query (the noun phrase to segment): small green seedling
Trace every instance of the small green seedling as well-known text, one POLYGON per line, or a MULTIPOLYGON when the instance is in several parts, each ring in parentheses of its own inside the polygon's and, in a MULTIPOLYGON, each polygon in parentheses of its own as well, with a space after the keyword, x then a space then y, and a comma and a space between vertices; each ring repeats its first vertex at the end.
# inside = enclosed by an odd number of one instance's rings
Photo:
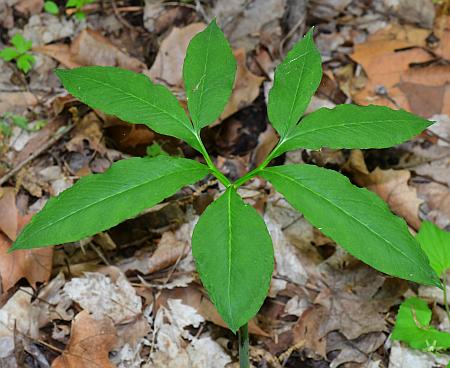
POLYGON ((53 1, 45 1, 44 6, 44 10, 48 13, 54 15, 58 15, 59 13, 59 8, 57 4, 53 1))
POLYGON ((32 47, 32 41, 26 40, 23 36, 19 34, 15 34, 11 40, 11 44, 15 47, 7 47, 0 51, 0 58, 6 61, 10 61, 15 60, 17 65, 18 69, 26 73, 31 69, 32 65, 36 62, 35 57, 28 52, 32 47))
POLYGON ((134 124, 145 124, 158 133, 182 139, 203 155, 206 165, 187 159, 160 155, 154 158, 132 158, 115 163, 105 173, 82 178, 75 185, 47 203, 44 209, 33 217, 14 243, 12 250, 35 248, 76 241, 114 226, 163 200, 184 186, 201 180, 208 174, 214 175, 225 187, 224 193, 203 212, 195 228, 192 239, 192 249, 199 275, 219 313, 232 332, 239 330, 239 344, 241 367, 248 367, 248 322, 259 310, 267 294, 274 266, 274 254, 270 235, 262 218, 254 208, 244 203, 236 189, 257 175, 271 182, 278 191, 315 226, 355 256, 380 271, 415 282, 442 287, 439 279, 421 248, 409 231, 405 221, 393 215, 384 201, 368 190, 353 186, 347 178, 335 171, 306 164, 267 167, 271 160, 289 150, 300 149, 385 148, 402 142, 420 133, 430 125, 429 121, 402 110, 395 110, 379 106, 342 105, 332 109, 322 108, 301 119, 322 78, 321 57, 313 41, 313 29, 296 44, 276 70, 268 104, 268 118, 280 136, 278 144, 261 165, 233 183, 214 165, 200 137, 201 130, 220 116, 232 92, 236 71, 236 63, 230 45, 213 20, 207 28, 191 39, 182 69, 190 117, 166 87, 153 83, 144 75, 113 67, 86 67, 55 71, 65 88, 74 96, 91 107, 134 124))
POLYGON ((160 145, 156 142, 153 143, 147 147, 146 152, 148 157, 156 157, 161 155, 165 156, 169 156, 169 153, 168 153, 163 149, 161 145, 160 145))
MULTIPOLYGON (((411 297, 404 301, 401 306, 397 315, 396 323, 392 335, 392 339, 402 341, 406 343, 413 348, 429 352, 439 352, 450 348, 450 333, 440 331, 430 325, 432 313, 425 301, 415 297, 411 297)), ((421 247, 427 256, 434 271, 442 278, 444 305, 450 321, 450 312, 447 297, 446 278, 446 274, 450 267, 450 233, 442 230, 431 222, 424 222, 421 227, 416 237, 421 247)))
POLYGON ((12 133, 12 129, 14 125, 20 128, 29 132, 34 132, 39 130, 43 128, 47 124, 47 120, 38 120, 31 122, 25 117, 21 115, 14 114, 7 112, 0 117, 0 132, 5 136, 10 136, 12 133))
POLYGON ((74 15, 75 18, 80 21, 85 19, 86 17, 85 13, 83 12, 82 8, 86 5, 93 3, 96 0, 68 0, 66 4, 66 8, 75 8, 76 11, 74 15))

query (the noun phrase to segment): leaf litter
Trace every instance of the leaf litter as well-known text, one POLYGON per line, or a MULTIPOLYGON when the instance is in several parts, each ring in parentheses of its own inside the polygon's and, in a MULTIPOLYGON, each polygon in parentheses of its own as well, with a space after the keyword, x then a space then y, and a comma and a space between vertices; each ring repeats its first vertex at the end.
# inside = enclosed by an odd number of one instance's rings
MULTIPOLYGON (((1 48, 17 31, 32 41, 37 63, 28 78, 22 77, 12 64, 0 60, 0 120, 5 113, 19 114, 29 121, 48 120, 48 125, 34 133, 15 126, 11 137, 0 131, 0 177, 7 176, 0 189, 0 272, 2 288, 0 298, 0 366, 103 367, 226 367, 237 363, 237 345, 198 281, 190 247, 190 234, 199 214, 222 189, 212 181, 183 189, 159 207, 151 209, 109 231, 70 245, 12 254, 6 253, 20 228, 50 198, 71 185, 81 176, 106 170, 111 163, 131 155, 146 155, 146 147, 155 143, 172 154, 193 158, 197 154, 178 141, 165 138, 142 126, 130 126, 88 108, 64 93, 53 73, 53 68, 92 65, 113 65, 145 73, 175 92, 182 105, 186 105, 181 76, 182 64, 188 41, 214 16, 230 39, 239 68, 231 101, 215 125, 205 129, 205 140, 223 171, 238 177, 261 162, 278 137, 265 119, 266 100, 264 94, 273 79, 273 68, 297 39, 312 25, 316 26, 316 39, 324 59, 324 78, 308 112, 347 101, 403 108, 439 122, 419 137, 394 149, 361 151, 309 150, 288 153, 285 160, 292 163, 314 163, 343 172, 357 184, 375 192, 417 232, 423 220, 430 220, 442 228, 450 227, 449 154, 450 119, 449 81, 450 37, 448 7, 425 0, 377 2, 368 6, 354 1, 323 0, 310 2, 277 0, 265 1, 171 2, 145 1, 145 6, 124 0, 89 7, 86 20, 80 23, 68 14, 55 16, 42 12, 37 1, 12 1, 0 4, 1 48)), ((395 316, 403 297, 418 296, 431 302, 434 326, 449 331, 449 322, 443 311, 443 295, 439 290, 424 286, 416 287, 383 275, 363 265, 315 229, 263 180, 254 180, 246 189, 245 198, 262 213, 274 239, 276 265, 269 296, 257 316, 250 323, 252 363, 262 367, 445 367, 450 358, 413 350, 389 338, 395 316)))

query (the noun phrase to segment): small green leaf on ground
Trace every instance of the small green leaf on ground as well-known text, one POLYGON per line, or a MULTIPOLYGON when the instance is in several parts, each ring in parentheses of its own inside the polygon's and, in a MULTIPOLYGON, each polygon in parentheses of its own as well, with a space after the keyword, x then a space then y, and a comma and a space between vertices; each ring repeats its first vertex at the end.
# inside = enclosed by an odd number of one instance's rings
POLYGON ((261 216, 250 206, 245 204, 233 188, 229 188, 224 194, 207 208, 201 217, 195 228, 192 239, 192 248, 199 274, 202 281, 218 311, 230 329, 234 332, 243 325, 259 311, 268 291, 274 265, 274 259, 272 243, 269 233, 261 216))
POLYGON ((404 301, 400 307, 392 335, 392 339, 402 341, 406 343, 411 347, 417 349, 429 351, 438 351, 450 348, 450 334, 448 333, 439 331, 430 325, 432 313, 426 302, 416 297, 412 297, 404 301))
POLYGON ((18 51, 13 48, 8 47, 3 49, 0 52, 0 58, 1 58, 6 61, 10 61, 18 57, 20 54, 18 51))
POLYGON ((59 13, 59 9, 57 4, 53 1, 46 1, 44 4, 44 10, 48 13, 55 15, 56 15, 59 13))
POLYGON ((450 233, 441 229, 434 224, 428 221, 422 222, 422 224, 416 238, 423 250, 430 260, 430 264, 438 275, 443 275, 445 271, 450 268, 450 233))

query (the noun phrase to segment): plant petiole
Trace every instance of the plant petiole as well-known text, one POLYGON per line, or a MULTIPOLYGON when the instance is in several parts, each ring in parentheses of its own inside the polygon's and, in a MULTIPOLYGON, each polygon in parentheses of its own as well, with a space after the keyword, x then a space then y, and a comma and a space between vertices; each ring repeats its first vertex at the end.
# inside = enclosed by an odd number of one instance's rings
POLYGON ((447 316, 450 322, 450 310, 448 302, 447 291, 447 276, 445 271, 444 271, 442 279, 443 281, 443 293, 444 305, 447 316))
POLYGON ((239 328, 238 332, 239 352, 239 356, 240 368, 250 368, 249 355, 249 340, 248 327, 248 323, 245 324, 239 328))
POLYGON ((200 151, 204 158, 208 167, 213 175, 227 188, 232 185, 231 183, 226 176, 222 173, 220 171, 214 164, 205 147, 199 135, 199 133, 194 133, 197 139, 199 145, 200 151))

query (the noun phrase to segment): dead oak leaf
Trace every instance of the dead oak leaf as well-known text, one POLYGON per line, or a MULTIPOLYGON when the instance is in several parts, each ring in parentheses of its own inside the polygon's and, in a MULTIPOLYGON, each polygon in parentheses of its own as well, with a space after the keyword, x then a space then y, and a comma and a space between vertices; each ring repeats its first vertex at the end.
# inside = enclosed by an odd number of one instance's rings
MULTIPOLYGON (((50 279, 52 267, 53 249, 52 247, 38 249, 22 250, 17 250, 12 253, 8 253, 8 249, 12 246, 12 241, 0 232, 0 273, 2 285, 4 292, 12 287, 22 278, 26 278, 31 285, 35 287, 37 283, 42 283, 46 282, 50 279)), ((28 222, 29 218, 28 216, 25 221, 28 222)))
POLYGON ((130 56, 99 33, 90 29, 85 29, 76 37, 70 46, 63 44, 52 44, 34 47, 32 51, 44 54, 58 61, 66 67, 71 68, 93 65, 108 66, 115 66, 139 72, 145 69, 145 64, 136 58, 130 56))
POLYGON ((117 341, 117 332, 111 319, 105 318, 98 320, 93 319, 88 311, 81 311, 74 319, 72 323, 70 340, 63 354, 53 361, 52 368, 114 368, 115 366, 109 359, 109 353, 113 348, 117 341))
POLYGON ((7 235, 10 239, 15 240, 16 238, 18 227, 18 212, 15 201, 16 201, 16 197, 14 188, 8 188, 0 188, 0 231, 7 235))

